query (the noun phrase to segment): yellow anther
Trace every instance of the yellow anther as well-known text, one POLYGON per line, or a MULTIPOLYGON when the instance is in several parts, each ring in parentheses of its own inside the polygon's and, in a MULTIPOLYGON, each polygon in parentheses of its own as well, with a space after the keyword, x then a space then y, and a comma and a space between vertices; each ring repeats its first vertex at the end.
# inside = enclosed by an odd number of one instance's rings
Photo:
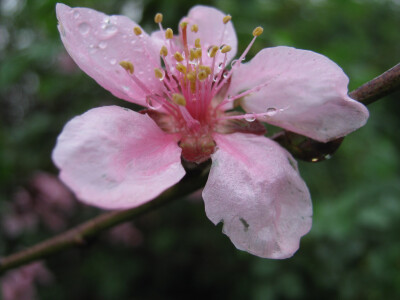
POLYGON ((253 31, 253 36, 255 37, 260 36, 263 32, 263 28, 261 27, 256 27, 253 31))
POLYGON ((180 22, 180 27, 183 29, 187 27, 188 23, 186 22, 182 22, 181 24, 180 22))
POLYGON ((176 65, 176 69, 180 72, 184 74, 186 74, 187 69, 186 68, 183 64, 179 63, 176 65))
POLYGON ((169 28, 165 31, 165 35, 166 39, 172 39, 173 37, 173 30, 170 28, 169 28))
POLYGON ((164 73, 161 69, 157 68, 154 69, 155 75, 155 77, 159 79, 163 79, 164 77, 164 73))
POLYGON ((195 38, 195 47, 197 48, 201 48, 200 39, 201 38, 197 38, 196 40, 195 38))
POLYGON ((196 80, 196 73, 194 71, 190 71, 187 75, 187 79, 192 82, 195 82, 196 80))
POLYGON ((227 16, 223 17, 223 23, 226 24, 233 18, 229 15, 225 15, 227 16))
POLYGON ((133 28, 133 30, 136 36, 137 35, 138 36, 142 34, 142 31, 140 27, 136 26, 133 28))
POLYGON ((190 81, 190 88, 192 93, 195 93, 196 91, 196 80, 194 81, 190 81))
POLYGON ((199 69, 206 72, 208 76, 210 73, 211 75, 211 68, 208 66, 201 65, 200 64, 199 69))
POLYGON ((193 24, 191 28, 191 31, 197 33, 198 31, 198 25, 197 24, 193 24))
POLYGON ((168 50, 166 46, 162 46, 162 47, 160 51, 160 55, 165 57, 166 56, 168 55, 168 50))
POLYGON ((134 72, 134 67, 132 63, 128 61, 122 61, 118 64, 122 67, 128 72, 131 74, 135 73, 134 72))
POLYGON ((195 51, 195 55, 197 59, 198 57, 198 59, 202 57, 202 49, 201 48, 197 48, 195 51))
POLYGON ((160 23, 161 23, 163 19, 163 15, 161 13, 157 13, 154 18, 155 23, 159 24, 160 23))
POLYGON ((186 106, 186 100, 183 95, 178 93, 174 93, 172 96, 172 101, 176 104, 182 106, 186 106))
POLYGON ((174 58, 179 62, 183 61, 184 59, 181 53, 177 52, 174 54, 174 58))
POLYGON ((219 49, 219 47, 217 46, 212 46, 212 47, 209 51, 209 55, 212 59, 214 57, 219 49))
POLYGON ((221 50, 222 53, 226 53, 230 51, 231 51, 232 47, 231 49, 231 46, 227 45, 225 45, 221 50))
POLYGON ((190 49, 190 51, 189 60, 192 61, 195 59, 196 59, 196 50, 194 49, 190 49))
POLYGON ((200 71, 197 76, 197 78, 201 81, 205 80, 206 79, 208 75, 207 75, 206 71, 200 71))

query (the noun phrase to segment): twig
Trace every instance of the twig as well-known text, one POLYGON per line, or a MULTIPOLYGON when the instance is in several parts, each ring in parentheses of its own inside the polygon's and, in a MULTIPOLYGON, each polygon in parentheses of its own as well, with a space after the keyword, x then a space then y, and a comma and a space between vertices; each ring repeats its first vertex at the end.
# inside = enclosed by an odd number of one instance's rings
MULTIPOLYGON (((175 199, 182 197, 191 193, 204 186, 206 182, 208 164, 191 171, 176 185, 165 192, 157 198, 147 203, 135 208, 129 210, 108 212, 101 215, 63 233, 15 254, 0 259, 0 274, 6 271, 53 254, 70 247, 85 244, 86 240, 109 228, 137 217, 175 199)), ((400 63, 396 66, 358 88, 350 93, 350 97, 365 104, 369 104, 383 97, 400 89, 400 63)))
POLYGON ((87 240, 91 237, 114 226, 132 219, 150 211, 176 199, 180 198, 197 190, 205 185, 208 174, 209 165, 205 164, 190 172, 177 184, 166 191, 154 200, 137 207, 128 210, 120 211, 115 211, 104 213, 97 217, 65 232, 59 235, 44 241, 25 250, 0 259, 0 275, 6 271, 53 254, 70 247, 84 245, 87 240))
POLYGON ((400 89, 400 63, 395 66, 372 80, 366 83, 360 87, 352 91, 349 95, 350 97, 363 103, 367 105, 372 103, 379 99, 400 89))

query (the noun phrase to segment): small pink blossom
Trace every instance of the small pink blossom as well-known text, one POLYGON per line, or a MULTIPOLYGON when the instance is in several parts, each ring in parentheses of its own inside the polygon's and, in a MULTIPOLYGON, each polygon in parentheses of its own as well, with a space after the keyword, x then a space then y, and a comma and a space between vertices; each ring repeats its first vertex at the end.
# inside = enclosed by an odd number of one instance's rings
POLYGON ((292 256, 299 246, 300 238, 309 231, 311 226, 312 206, 309 192, 297 169, 297 164, 289 153, 275 142, 264 136, 265 130, 261 122, 266 122, 325 143, 348 134, 367 123, 368 111, 364 106, 348 97, 347 92, 348 78, 336 64, 327 58, 314 52, 287 47, 264 48, 249 62, 243 63, 244 58, 262 29, 257 27, 253 33, 254 39, 236 61, 237 39, 230 17, 211 7, 195 6, 180 23, 178 34, 174 36, 171 29, 164 29, 161 24, 162 15, 155 16, 160 29, 148 36, 138 24, 123 16, 108 16, 89 8, 72 8, 60 3, 56 9, 62 41, 71 56, 81 69, 117 97, 143 106, 148 109, 139 113, 115 106, 95 108, 71 120, 60 135, 53 153, 53 160, 60 170, 60 177, 76 194, 78 198, 89 204, 108 209, 121 209, 135 207, 149 201, 179 181, 186 174, 181 162, 181 157, 187 161, 201 163, 211 158, 212 165, 208 181, 202 193, 207 216, 214 223, 224 222, 223 232, 228 235, 237 248, 266 258, 284 258, 292 256), (232 110, 236 105, 241 105, 245 113, 232 110))
POLYGON ((41 262, 36 262, 20 268, 8 272, 5 276, 1 278, 1 292, 3 300, 31 300, 36 299, 36 291, 34 283, 39 283, 43 285, 47 285, 53 280, 53 276, 41 262))

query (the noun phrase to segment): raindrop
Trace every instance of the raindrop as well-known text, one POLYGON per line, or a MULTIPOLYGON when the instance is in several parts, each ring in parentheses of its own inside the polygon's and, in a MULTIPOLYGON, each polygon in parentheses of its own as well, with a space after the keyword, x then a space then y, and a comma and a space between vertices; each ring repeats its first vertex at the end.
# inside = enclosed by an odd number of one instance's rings
POLYGON ((101 41, 98 46, 100 49, 105 49, 107 46, 107 42, 105 41, 101 41))
POLYGON ((239 60, 233 60, 231 63, 231 67, 233 68, 238 61, 239 60))
POLYGON ((256 118, 254 115, 253 113, 253 115, 249 115, 246 117, 245 118, 246 121, 249 122, 253 122, 257 119, 256 118))
POLYGON ((218 78, 218 74, 213 77, 213 81, 216 82, 218 78))
POLYGON ((163 81, 165 77, 165 71, 163 70, 161 70, 162 76, 158 79, 161 81, 163 81))
POLYGON ((109 25, 104 28, 105 32, 109 35, 111 35, 117 32, 117 27, 113 25, 109 25))
POLYGON ((159 103, 158 103, 152 99, 150 98, 152 97, 148 96, 146 98, 146 103, 149 109, 156 110, 160 109, 163 106, 159 103))
POLYGON ((90 30, 90 25, 88 23, 84 22, 78 25, 78 29, 81 34, 84 35, 88 34, 90 30))
POLYGON ((327 160, 331 158, 333 156, 329 154, 328 154, 323 157, 327 160))
POLYGON ((222 69, 224 65, 221 61, 221 63, 219 63, 218 68, 221 69, 222 69))
POLYGON ((226 46, 226 44, 222 44, 220 47, 220 50, 226 46))
POLYGON ((213 46, 209 46, 207 50, 208 56, 211 57, 211 53, 213 48, 213 46))
POLYGON ((130 91, 130 87, 126 86, 123 86, 123 90, 127 92, 130 91))
POLYGON ((76 20, 80 15, 79 11, 75 10, 77 11, 74 11, 73 15, 76 20))
POLYGON ((277 109, 273 107, 269 107, 269 109, 268 107, 266 111, 267 115, 268 116, 272 116, 276 114, 277 113, 277 109))
POLYGON ((229 76, 228 72, 226 72, 223 74, 223 78, 228 78, 228 74, 229 76))
POLYGON ((117 60, 115 59, 111 59, 110 62, 110 64, 115 65, 117 62, 117 60))

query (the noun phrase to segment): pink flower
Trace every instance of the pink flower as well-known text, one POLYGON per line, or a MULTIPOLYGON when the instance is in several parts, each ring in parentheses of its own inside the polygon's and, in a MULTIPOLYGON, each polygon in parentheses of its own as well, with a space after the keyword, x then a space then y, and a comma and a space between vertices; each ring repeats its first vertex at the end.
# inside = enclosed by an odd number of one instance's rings
POLYGON ((171 29, 162 29, 160 13, 155 18, 161 29, 148 36, 136 23, 123 16, 108 16, 88 8, 72 8, 58 3, 57 13, 62 41, 69 53, 82 70, 117 97, 147 107, 146 111, 139 113, 115 106, 95 108, 71 120, 60 135, 52 158, 60 170, 60 177, 83 202, 107 209, 121 209, 134 207, 149 201, 179 181, 186 174, 180 159, 198 163, 212 158, 212 167, 203 194, 207 216, 214 223, 224 222, 223 232, 228 235, 237 248, 266 258, 284 258, 292 256, 299 246, 299 239, 311 229, 312 206, 309 192, 297 169, 297 164, 289 153, 264 135, 265 131, 260 121, 269 123, 323 142, 343 136, 364 125, 368 117, 367 108, 347 96, 348 78, 336 64, 323 56, 309 51, 285 47, 263 49, 249 63, 241 63, 262 28, 256 28, 253 33, 254 37, 249 46, 238 60, 233 61, 229 72, 229 63, 236 55, 237 39, 230 17, 213 8, 202 6, 193 7, 179 25, 179 35, 174 36, 171 29), (237 103, 247 112, 243 114, 231 110, 237 103))

